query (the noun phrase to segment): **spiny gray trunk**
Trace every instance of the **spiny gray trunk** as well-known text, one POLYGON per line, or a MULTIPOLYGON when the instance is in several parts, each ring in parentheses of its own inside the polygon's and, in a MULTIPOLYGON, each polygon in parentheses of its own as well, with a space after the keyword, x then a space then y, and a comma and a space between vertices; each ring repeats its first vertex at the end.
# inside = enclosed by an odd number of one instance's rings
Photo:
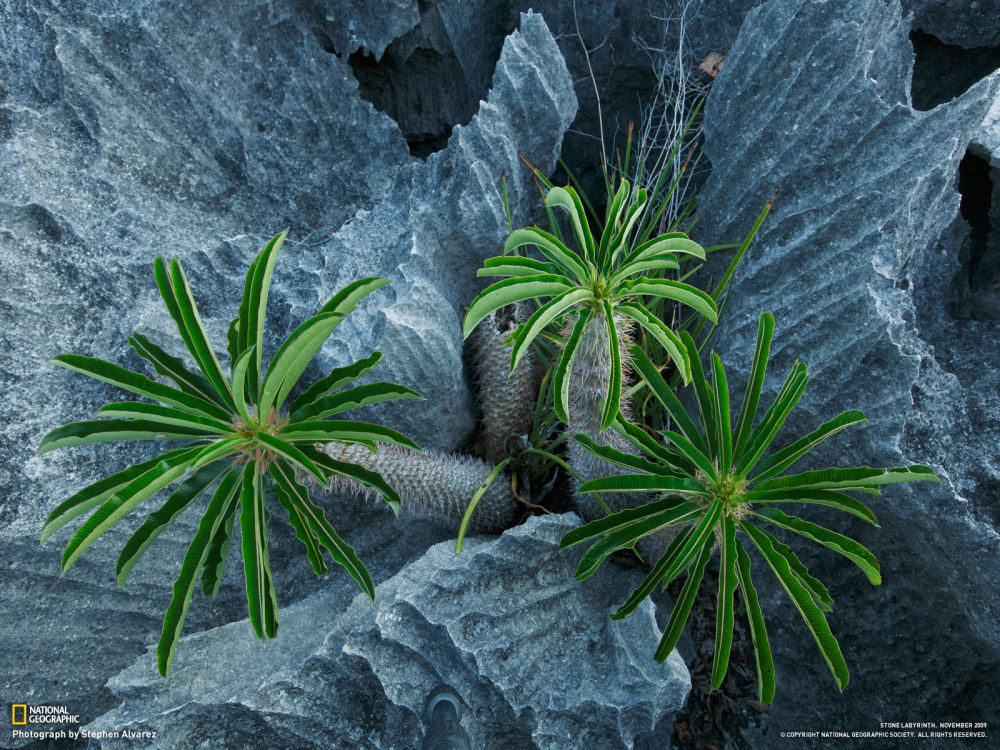
POLYGON ((481 322, 469 337, 473 368, 476 378, 482 414, 481 440, 483 453, 488 463, 495 464, 520 451, 522 439, 531 431, 541 374, 541 365, 534 351, 528 351, 522 358, 514 372, 508 377, 512 347, 503 343, 518 326, 530 317, 531 312, 527 303, 518 303, 494 312, 481 322))
MULTIPOLYGON (((596 315, 584 329, 570 375, 569 402, 568 406, 570 422, 567 428, 571 434, 583 433, 600 445, 609 446, 627 454, 638 455, 638 449, 613 429, 600 430, 601 417, 607 393, 611 364, 607 325, 604 315, 596 315)), ((571 439, 568 450, 570 463, 583 481, 625 473, 628 470, 598 458, 571 439)), ((625 417, 630 417, 631 402, 623 394, 628 385, 627 349, 631 342, 629 326, 624 318, 616 316, 615 321, 623 370, 623 393, 620 409, 625 417)), ((652 564, 659 558, 676 533, 672 527, 641 539, 638 545, 640 554, 647 564, 652 564)), ((651 495, 639 493, 601 493, 601 497, 611 511, 615 512, 643 504, 652 500, 651 495)), ((604 517, 606 513, 594 495, 587 493, 576 493, 577 510, 586 522, 604 517)))
MULTIPOLYGON (((421 453, 399 446, 379 444, 377 455, 364 446, 329 443, 321 447, 323 451, 336 460, 349 462, 379 473, 387 483, 397 491, 401 499, 401 517, 414 517, 445 521, 457 529, 472 497, 495 467, 479 459, 469 456, 444 454, 432 451, 421 453)), ((500 475, 493 483, 480 500, 470 522, 469 530, 497 533, 513 525, 520 511, 507 475, 500 475)), ((367 497, 377 497, 373 491, 351 480, 336 477, 331 484, 331 490, 346 489, 367 497)))

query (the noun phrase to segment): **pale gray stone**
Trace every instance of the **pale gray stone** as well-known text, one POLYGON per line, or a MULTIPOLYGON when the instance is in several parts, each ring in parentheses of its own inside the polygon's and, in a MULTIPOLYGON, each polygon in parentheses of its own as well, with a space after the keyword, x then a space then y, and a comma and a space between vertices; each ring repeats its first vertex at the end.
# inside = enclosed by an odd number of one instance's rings
POLYGON ((831 583, 837 605, 831 621, 852 671, 851 686, 840 696, 810 636, 775 584, 765 586, 764 605, 777 662, 778 697, 755 742, 768 745, 781 728, 870 729, 880 721, 989 717, 999 700, 996 685, 982 677, 1000 666, 997 593, 1000 424, 996 356, 1000 343, 998 321, 961 319, 948 311, 949 288, 958 265, 956 174, 959 162, 998 98, 999 76, 992 75, 952 102, 923 113, 909 108, 909 83, 912 54, 900 3, 869 0, 821 3, 774 0, 749 13, 706 107, 705 148, 714 170, 700 197, 699 239, 706 244, 742 237, 766 202, 781 188, 772 211, 742 264, 713 345, 726 363, 734 392, 741 393, 751 361, 759 311, 773 311, 777 321, 767 393, 773 396, 794 359, 811 365, 812 383, 784 432, 793 439, 847 408, 862 408, 871 424, 823 444, 803 469, 834 465, 931 464, 942 482, 891 488, 869 500, 882 525, 876 530, 834 513, 807 513, 856 537, 881 560, 884 586, 873 589, 849 563, 795 543, 814 576, 831 583))
MULTIPOLYGON (((152 652, 108 683, 123 703, 90 725, 90 730, 157 729, 160 738, 147 747, 173 747, 192 736, 193 715, 211 724, 212 731, 227 737, 253 733, 261 747, 274 746, 288 730, 298 735, 304 747, 341 746, 408 748, 420 746, 424 702, 435 685, 451 685, 466 703, 463 725, 477 748, 563 748, 582 744, 603 748, 631 748, 636 738, 651 733, 659 720, 678 711, 690 689, 690 676, 676 651, 662 666, 649 658, 660 636, 650 601, 620 623, 606 615, 641 578, 640 572, 606 565, 582 585, 571 578, 583 550, 560 551, 559 538, 580 523, 575 514, 534 517, 496 539, 468 538, 460 555, 454 554, 454 541, 441 542, 377 588, 374 608, 363 595, 349 601, 327 589, 280 612, 286 638, 261 647, 242 622, 185 638, 169 683, 152 679, 152 652)), ((105 748, 124 747, 125 743, 105 742, 105 748)))
MULTIPOLYGON (((1 692, 30 702, 66 705, 90 719, 115 705, 103 682, 156 640, 180 559, 197 523, 194 509, 166 530, 136 569, 124 593, 114 584, 114 566, 121 544, 143 519, 137 512, 96 543, 65 576, 59 577, 59 554, 77 523, 37 547, 44 518, 55 505, 90 482, 151 455, 152 446, 106 445, 34 455, 43 434, 67 422, 89 418, 99 405, 123 396, 120 392, 45 363, 62 351, 88 354, 144 370, 125 340, 135 327, 174 353, 183 349, 153 284, 151 263, 158 254, 181 257, 210 337, 221 351, 241 294, 247 264, 272 234, 290 226, 289 238, 276 267, 269 310, 269 349, 343 285, 361 276, 388 275, 396 284, 367 298, 321 356, 323 367, 380 348, 395 364, 374 374, 416 388, 433 404, 401 425, 419 441, 450 449, 464 441, 475 419, 461 364, 460 306, 477 292, 475 269, 501 246, 506 224, 498 185, 506 171, 514 221, 527 223, 526 207, 538 200, 526 176, 513 177, 519 150, 549 170, 576 105, 562 59, 540 16, 527 16, 497 65, 495 89, 473 123, 454 134, 451 146, 426 165, 412 159, 396 124, 361 99, 348 63, 320 47, 313 32, 314 15, 293 4, 208 2, 180 13, 175 4, 19 1, 0 4, 0 308, 3 316, 5 406, 0 407, 0 545, 5 647, 0 650, 1 692)), ((405 543, 386 509, 341 505, 331 520, 381 580, 442 536, 440 527, 408 524, 405 543)), ((279 602, 289 604, 325 587, 355 586, 336 566, 326 581, 317 580, 279 510, 268 531, 279 602)), ((208 603, 197 596, 186 621, 189 633, 245 614, 241 567, 234 551, 218 600, 208 603)), ((371 416, 391 422, 396 406, 371 416)))

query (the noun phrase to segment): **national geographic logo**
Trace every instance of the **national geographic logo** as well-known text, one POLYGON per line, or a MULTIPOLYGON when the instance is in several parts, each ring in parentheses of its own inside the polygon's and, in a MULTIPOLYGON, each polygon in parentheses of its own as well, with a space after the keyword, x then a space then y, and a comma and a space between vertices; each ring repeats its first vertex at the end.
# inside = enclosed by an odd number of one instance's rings
POLYGON ((80 718, 79 714, 70 714, 67 706, 55 705, 43 705, 11 704, 11 725, 20 726, 30 724, 43 724, 47 725, 58 724, 80 724, 80 718))

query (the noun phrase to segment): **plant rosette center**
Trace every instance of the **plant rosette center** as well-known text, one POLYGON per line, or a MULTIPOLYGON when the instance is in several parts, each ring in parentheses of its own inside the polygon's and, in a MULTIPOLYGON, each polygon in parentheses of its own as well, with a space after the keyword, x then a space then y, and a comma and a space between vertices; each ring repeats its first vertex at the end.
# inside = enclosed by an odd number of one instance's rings
POLYGON ((718 498, 722 500, 722 514, 736 520, 740 520, 746 517, 750 511, 751 504, 747 499, 745 494, 749 487, 749 482, 744 479, 738 479, 733 475, 729 475, 718 481, 704 479, 705 495, 704 505, 708 507, 718 498))
POLYGON ((290 423, 290 418, 288 414, 282 411, 269 410, 262 419, 258 417, 255 411, 251 409, 249 413, 249 421, 238 417, 234 423, 234 430, 239 437, 252 441, 249 445, 245 446, 240 452, 247 460, 263 461, 266 465, 272 463, 276 456, 275 452, 256 439, 262 434, 277 438, 282 429, 290 423))

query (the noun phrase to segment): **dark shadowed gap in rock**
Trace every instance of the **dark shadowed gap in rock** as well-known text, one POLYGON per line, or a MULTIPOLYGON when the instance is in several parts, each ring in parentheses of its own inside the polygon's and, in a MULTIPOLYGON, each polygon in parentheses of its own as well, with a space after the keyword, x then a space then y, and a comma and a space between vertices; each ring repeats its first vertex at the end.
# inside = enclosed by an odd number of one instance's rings
POLYGON ((431 49, 415 49, 402 64, 392 55, 391 45, 380 61, 364 50, 359 50, 348 57, 348 61, 358 82, 361 96, 390 117, 399 125, 412 155, 425 159, 430 154, 444 148, 455 124, 468 122, 474 113, 470 107, 461 69, 454 55, 443 55, 431 49))
POLYGON ((950 315, 956 319, 987 320, 1000 320, 1000 233, 994 231, 991 220, 991 205, 994 199, 994 188, 989 162, 968 151, 960 163, 958 175, 958 189, 961 195, 960 212, 970 230, 961 244, 959 255, 960 267, 953 280, 949 308, 950 315))
POLYGON ((960 95, 976 82, 1000 67, 1000 47, 984 47, 967 49, 954 45, 946 44, 935 37, 918 29, 911 32, 910 37, 915 56, 911 85, 911 99, 914 109, 924 111, 929 110, 960 95))
POLYGON ((967 152, 959 165, 958 188, 961 195, 960 211, 962 216, 970 224, 970 253, 967 276, 970 286, 975 286, 975 281, 980 264, 986 252, 991 231, 989 211, 991 203, 993 188, 990 178, 990 168, 987 161, 971 153, 967 152))

